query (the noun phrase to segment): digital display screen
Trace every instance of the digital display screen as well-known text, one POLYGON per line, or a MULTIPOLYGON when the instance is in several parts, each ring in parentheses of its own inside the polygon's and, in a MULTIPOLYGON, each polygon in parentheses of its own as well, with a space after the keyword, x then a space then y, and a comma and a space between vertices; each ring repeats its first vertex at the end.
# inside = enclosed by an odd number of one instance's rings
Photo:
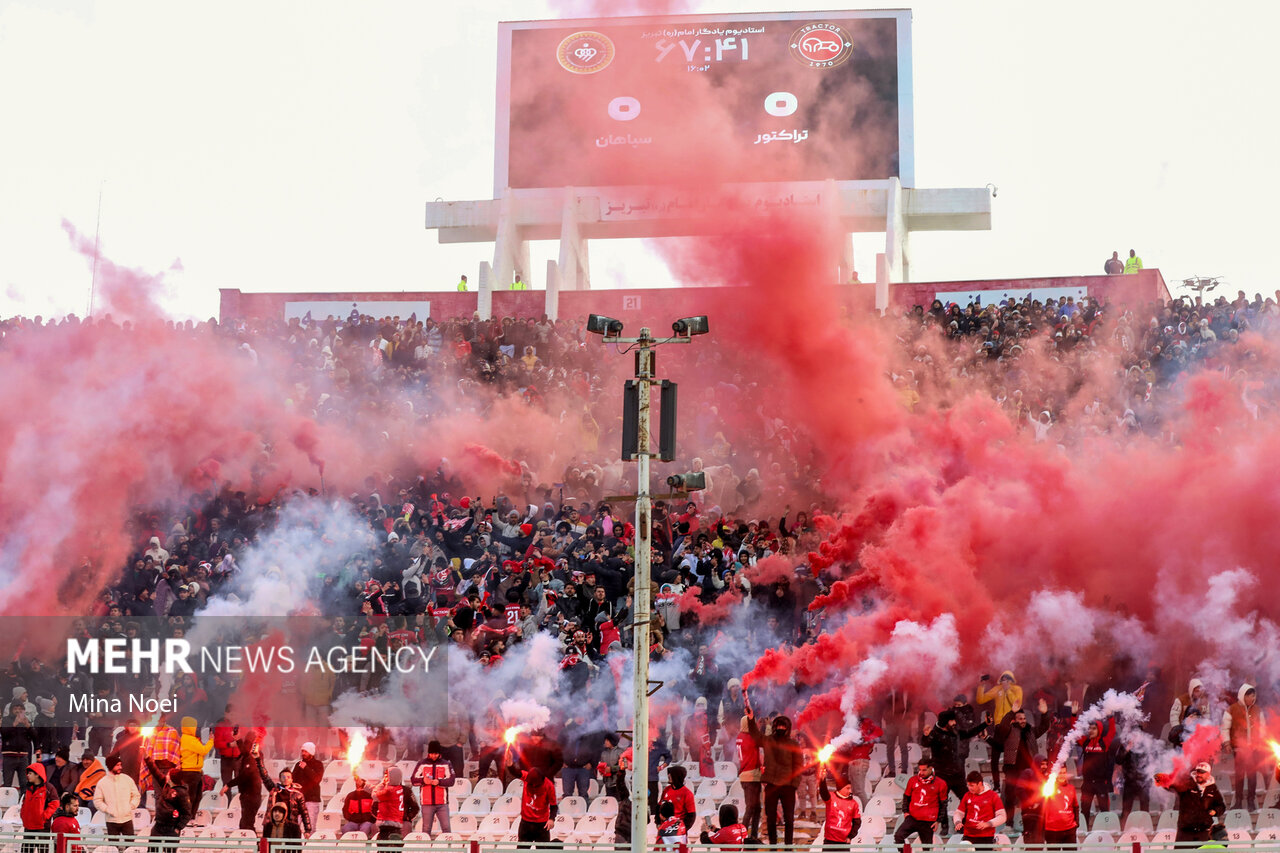
POLYGON ((658 185, 676 183, 903 179, 909 186, 910 146, 910 12, 824 12, 507 23, 500 25, 500 57, 498 119, 497 189, 658 185), (690 157, 695 146, 702 156, 690 157))

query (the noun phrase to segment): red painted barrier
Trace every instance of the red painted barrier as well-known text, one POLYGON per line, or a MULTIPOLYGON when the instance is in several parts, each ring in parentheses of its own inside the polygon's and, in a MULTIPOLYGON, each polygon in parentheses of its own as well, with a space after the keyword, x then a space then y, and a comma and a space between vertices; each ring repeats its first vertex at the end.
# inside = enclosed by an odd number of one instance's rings
MULTIPOLYGON (((992 293, 983 303, 998 302, 1003 294, 1019 298, 1028 292, 1053 288, 1085 288, 1089 294, 1113 303, 1145 302, 1169 298, 1168 290, 1159 269, 1147 269, 1135 275, 1101 275, 892 284, 889 290, 891 311, 909 310, 914 304, 928 307, 938 293, 980 291, 992 293)), ((559 294, 560 318, 584 318, 589 313, 600 313, 622 320, 629 326, 640 323, 662 324, 681 317, 705 313, 712 296, 722 296, 724 288, 684 287, 668 288, 583 291, 564 291, 559 294)), ((230 288, 221 290, 220 321, 239 319, 283 319, 286 303, 293 301, 369 302, 390 301, 430 302, 431 317, 437 321, 471 317, 477 309, 477 292, 438 291, 324 292, 245 292, 230 288)), ((493 316, 535 318, 544 314, 546 293, 541 290, 493 292, 492 297, 493 316)), ((873 310, 874 284, 864 284, 834 285, 838 302, 853 313, 873 310)))

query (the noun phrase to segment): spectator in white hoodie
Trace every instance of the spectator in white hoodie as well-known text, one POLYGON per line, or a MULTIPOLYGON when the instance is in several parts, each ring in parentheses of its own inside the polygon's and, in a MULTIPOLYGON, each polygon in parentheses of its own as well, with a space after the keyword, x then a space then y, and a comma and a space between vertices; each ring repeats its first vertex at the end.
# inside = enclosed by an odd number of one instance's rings
POLYGON ((107 773, 98 783, 94 791, 93 802, 96 809, 104 815, 107 835, 135 835, 133 816, 141 801, 140 791, 135 781, 128 775, 123 772, 123 763, 120 756, 113 753, 106 758, 107 773))

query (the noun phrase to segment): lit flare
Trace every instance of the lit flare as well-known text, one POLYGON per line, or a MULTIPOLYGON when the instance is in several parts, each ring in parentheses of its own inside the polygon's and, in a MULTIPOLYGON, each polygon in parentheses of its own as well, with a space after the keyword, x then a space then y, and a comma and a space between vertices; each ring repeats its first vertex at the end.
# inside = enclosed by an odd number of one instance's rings
POLYGON ((506 729, 503 736, 505 743, 509 746, 514 744, 522 728, 518 726, 514 726, 506 729))
POLYGON ((352 769, 353 775, 361 763, 367 744, 367 737, 362 731, 356 731, 350 737, 346 757, 348 764, 352 769))
POLYGON ((1041 788, 1042 797, 1047 799, 1055 794, 1057 789, 1056 783, 1056 779, 1051 777, 1051 778, 1047 780, 1041 788))
POLYGON ((1277 760, 1280 760, 1280 742, 1270 738, 1267 743, 1277 760))
POLYGON ((831 758, 835 750, 834 744, 827 744, 820 749, 817 754, 818 761, 823 764, 827 763, 831 758))

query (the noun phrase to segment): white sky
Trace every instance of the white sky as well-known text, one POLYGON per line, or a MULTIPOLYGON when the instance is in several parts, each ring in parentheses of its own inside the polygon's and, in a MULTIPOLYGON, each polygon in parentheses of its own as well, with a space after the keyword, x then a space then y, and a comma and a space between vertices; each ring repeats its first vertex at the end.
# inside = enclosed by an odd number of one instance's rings
MULTIPOLYGON (((102 189, 102 251, 118 263, 161 271, 180 258, 166 303, 178 315, 216 315, 219 286, 253 290, 445 290, 493 253, 491 245, 441 246, 422 226, 424 201, 491 197, 497 21, 557 16, 542 0, 475 2, 263 0, 248 2, 0 0, 0 315, 85 312, 90 275, 86 263, 72 253, 59 224, 64 216, 92 237, 100 185, 102 189)), ((1110 251, 1134 249, 1169 280, 1197 274, 1226 276, 1231 290, 1274 292, 1276 265, 1267 207, 1277 196, 1274 36, 1280 28, 1280 4, 927 2, 914 3, 913 32, 917 187, 998 185, 991 232, 914 235, 912 277, 921 281, 1099 272, 1110 251)), ((663 265, 637 244, 592 243, 592 279, 596 287, 670 283, 663 265)), ((822 9, 834 4, 790 4, 776 0, 705 0, 686 11, 711 12, 822 9)), ((871 281, 882 236, 858 238, 856 266, 871 281)), ((538 279, 555 245, 535 244, 532 269, 538 279)))

